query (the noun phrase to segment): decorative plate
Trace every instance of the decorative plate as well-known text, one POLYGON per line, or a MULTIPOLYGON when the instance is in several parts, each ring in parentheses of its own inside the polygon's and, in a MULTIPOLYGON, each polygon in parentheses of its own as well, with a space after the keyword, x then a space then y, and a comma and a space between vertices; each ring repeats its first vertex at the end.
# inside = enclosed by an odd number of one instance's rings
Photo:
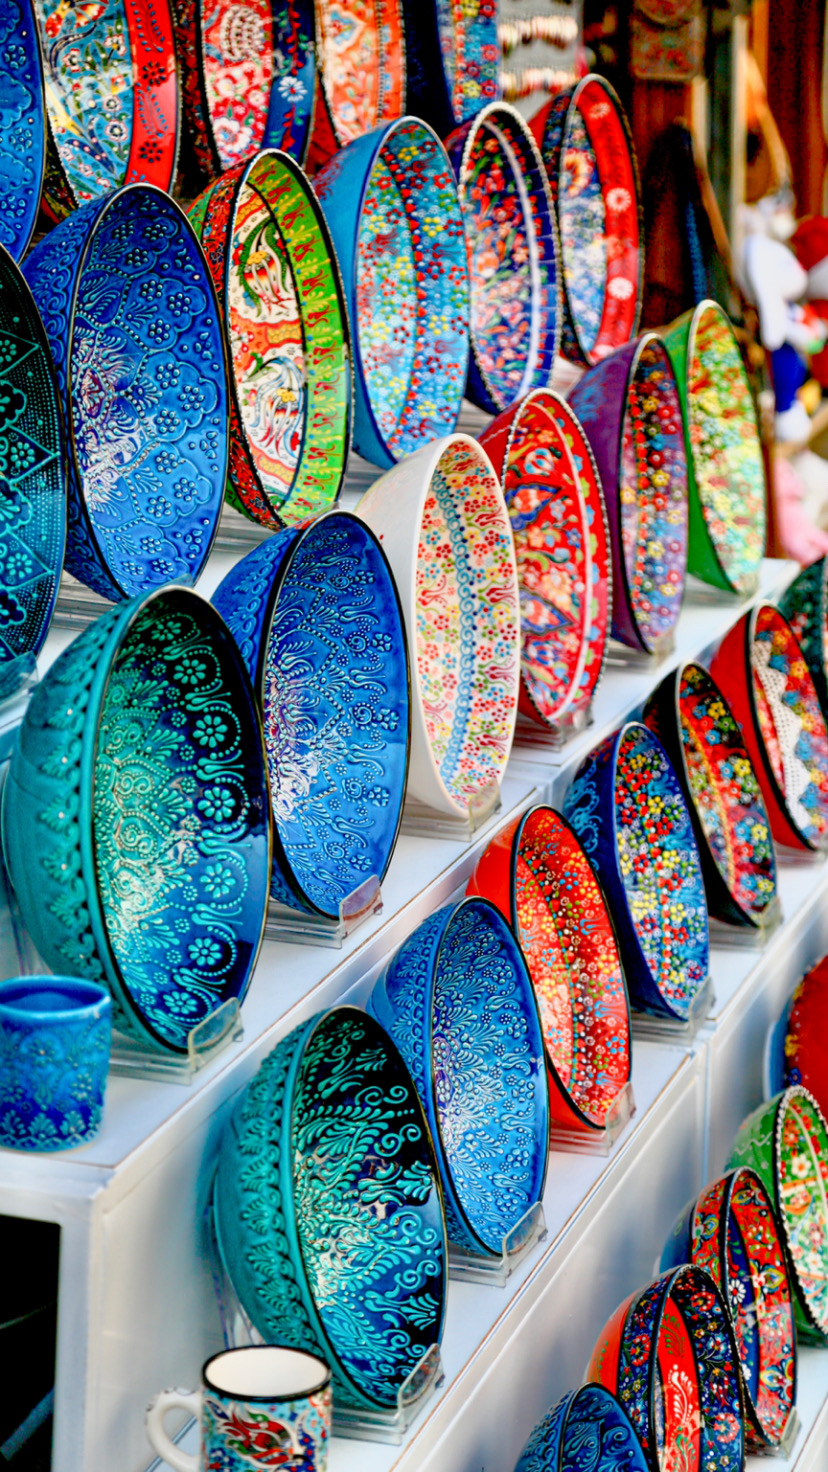
POLYGON ((828 957, 823 957, 799 982, 783 1013, 778 1063, 772 1076, 775 1091, 799 1083, 811 1092, 824 1116, 828 1107, 828 957))
POLYGON ((755 591, 766 542, 766 492, 765 473, 753 399, 732 325, 718 304, 708 299, 677 320, 664 336, 680 388, 687 446, 690 517, 688 569, 708 584, 746 595, 755 591))
POLYGON ((471 351, 467 395, 479 408, 496 415, 535 389, 549 385, 559 345, 561 320, 558 237, 548 180, 537 147, 520 114, 507 104, 494 102, 449 136, 446 145, 458 182, 459 199, 465 228, 471 291, 470 326, 471 351))
POLYGON ((828 722, 828 557, 824 557, 803 568, 779 599, 779 609, 792 627, 808 666, 823 715, 828 722))
POLYGON ((479 438, 500 477, 514 535, 520 588, 522 642, 520 712, 540 725, 557 723, 567 711, 590 704, 602 671, 609 625, 610 577, 606 515, 600 483, 583 436, 564 400, 549 390, 537 390, 497 418, 479 438), (580 433, 581 455, 574 448, 580 433))
POLYGON ((28 248, 37 219, 45 177, 47 125, 46 121, 43 72, 36 17, 30 0, 5 0, 0 25, 0 245, 19 262, 28 248))
POLYGON ((402 613, 390 569, 375 536, 354 515, 335 512, 299 530, 274 535, 235 565, 212 599, 236 638, 251 675, 263 714, 274 827, 272 895, 290 906, 337 918, 342 901, 374 875, 382 881, 391 859, 399 828, 407 774, 410 724, 408 659, 402 613))
POLYGON ((354 342, 355 386, 354 448, 374 464, 387 467, 455 428, 461 408, 468 362, 469 287, 463 221, 452 171, 444 147, 431 129, 415 118, 403 118, 339 151, 314 182, 341 265, 354 342))
POLYGON ((112 608, 77 637, 40 680, 26 712, 7 778, 3 809, 3 846, 24 922, 47 966, 107 984, 116 1005, 116 1025, 153 1050, 186 1052, 189 1031, 231 997, 243 998, 256 961, 266 918, 270 847, 267 777, 261 727, 249 678, 235 643, 217 612, 196 593, 171 587, 112 608))
POLYGON ((609 355, 587 373, 570 395, 570 407, 580 420, 593 449, 605 495, 613 557, 613 635, 628 646, 654 653, 671 641, 683 600, 688 536, 687 470, 677 385, 665 347, 657 335, 649 333, 609 355))
POLYGON ((301 1025, 272 1050, 239 1100, 223 1136, 213 1199, 217 1234, 224 1267, 248 1316, 265 1340, 318 1354, 332 1367, 336 1404, 396 1408, 399 1389, 442 1334, 447 1290, 447 1246, 438 1170, 428 1126, 412 1079, 395 1045, 374 1019, 353 1007, 341 1006, 301 1025))
POLYGON ((484 107, 501 98, 500 73, 502 56, 498 33, 498 6, 495 0, 403 0, 407 74, 407 102, 412 112, 426 121, 443 137, 472 118, 484 107), (437 57, 441 59, 439 67, 434 64, 437 57))
POLYGON ((644 725, 631 722, 599 745, 583 762, 566 797, 563 811, 597 872, 617 927, 631 999, 640 1010, 685 1021, 694 998, 706 981, 708 968, 708 926, 703 877, 690 817, 679 782, 659 741, 644 725))
POLYGON ((227 369, 219 310, 206 261, 186 217, 166 195, 146 186, 131 186, 83 207, 49 233, 31 253, 23 267, 51 343, 69 432, 69 527, 66 562, 69 571, 107 600, 137 595, 172 581, 193 582, 204 567, 218 525, 227 467, 227 369))
POLYGON ((691 815, 704 876, 709 912, 727 923, 756 926, 777 894, 776 862, 769 820, 761 789, 737 721, 711 675, 699 664, 688 663, 666 677, 650 698, 644 712, 644 721, 662 741, 679 779, 691 815))
POLYGON ((406 104, 406 53, 401 0, 349 0, 344 8, 333 0, 320 0, 316 5, 316 47, 319 65, 315 122, 308 158, 309 171, 313 173, 342 148, 401 117, 406 104))
POLYGON ((229 502, 268 528, 299 523, 329 508, 338 498, 349 452, 352 397, 350 334, 344 294, 334 250, 321 208, 305 175, 285 152, 265 151, 223 176, 189 207, 188 214, 204 248, 223 314, 231 370, 229 502))
POLYGON ((713 660, 710 671, 727 698, 739 724, 765 798, 773 835, 778 843, 801 850, 828 847, 828 731, 805 660, 793 630, 776 607, 764 603, 748 611, 728 633, 713 660))
POLYGON ((610 1109, 631 1075, 630 1021, 626 985, 613 924, 592 866, 567 822, 550 807, 536 807, 501 830, 483 852, 466 891, 489 899, 512 924, 528 967, 540 1013, 550 1084, 550 1106, 553 1125, 587 1131, 604 1129, 610 1109))
POLYGON ((632 135, 617 93, 604 78, 592 73, 573 86, 558 93, 530 122, 547 170, 560 234, 564 313, 561 350, 571 362, 591 366, 636 335, 641 311, 643 280, 643 231, 639 181, 632 135))
POLYGON ((515 1472, 575 1472, 586 1454, 595 1472, 650 1472, 636 1432, 626 1413, 613 1394, 601 1385, 590 1384, 568 1394, 536 1426, 515 1467, 515 1472))

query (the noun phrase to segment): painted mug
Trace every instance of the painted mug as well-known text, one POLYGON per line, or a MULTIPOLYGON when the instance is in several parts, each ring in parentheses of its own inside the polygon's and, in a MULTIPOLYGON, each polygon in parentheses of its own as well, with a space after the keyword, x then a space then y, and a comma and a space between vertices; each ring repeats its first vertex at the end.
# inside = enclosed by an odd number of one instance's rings
POLYGON ((326 1472, 331 1426, 331 1374, 326 1362, 311 1354, 278 1345, 255 1345, 222 1351, 208 1360, 202 1370, 202 1388, 196 1391, 166 1390, 157 1395, 146 1410, 146 1433, 155 1453, 176 1472, 250 1472, 250 1468, 280 1468, 284 1472, 326 1472), (201 1455, 186 1453, 171 1440, 163 1425, 168 1412, 182 1409, 200 1421, 201 1455))

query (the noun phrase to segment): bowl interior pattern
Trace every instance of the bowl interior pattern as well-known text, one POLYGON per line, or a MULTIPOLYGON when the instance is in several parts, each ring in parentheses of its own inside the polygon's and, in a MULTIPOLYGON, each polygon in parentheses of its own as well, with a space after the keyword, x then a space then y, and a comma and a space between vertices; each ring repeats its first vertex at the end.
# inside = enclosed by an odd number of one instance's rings
POLYGON ((828 1333, 828 1141, 828 1129, 818 1107, 803 1090, 793 1088, 781 1099, 776 1126, 777 1202, 799 1286, 813 1319, 824 1333, 828 1333))
POLYGON ((460 124, 476 115, 481 108, 499 97, 501 52, 498 36, 497 5, 491 0, 428 0, 436 9, 442 66, 449 92, 450 104, 456 123, 460 124))
POLYGON ((486 455, 465 441, 447 446, 433 472, 422 512, 417 550, 415 661, 428 745, 441 778, 451 797, 460 804, 493 782, 499 782, 508 758, 516 714, 519 674, 519 612, 512 537, 500 487, 486 455))
POLYGON ((335 5, 316 5, 317 47, 323 92, 337 145, 342 147, 382 124, 398 118, 404 112, 405 92, 405 51, 401 0, 350 0, 345 14, 335 5))
POLYGON ((766 529, 766 502, 765 475, 753 403, 740 352, 728 319, 718 306, 708 302, 693 318, 688 346, 687 391, 686 412, 689 444, 704 522, 717 559, 729 583, 736 590, 747 594, 753 590, 765 549, 766 529))
POLYGON ((46 125, 44 107, 42 70, 33 0, 6 0, 0 25, 0 179, 2 183, 0 222, 0 244, 17 260, 21 259, 30 241, 37 218, 43 181, 46 125))
POLYGON ((608 1110, 630 1077, 631 1057, 628 1004, 623 972, 613 928, 600 887, 588 859, 566 823, 553 811, 547 808, 534 811, 519 830, 514 871, 512 907, 516 933, 527 962, 539 1008, 547 1053, 558 1080, 574 1104, 592 1124, 604 1126, 608 1110))
POLYGON ((359 221, 355 267, 357 357, 369 406, 382 441, 396 460, 455 428, 464 393, 468 355, 469 287, 464 231, 454 177, 446 155, 435 134, 415 119, 404 119, 386 134, 367 178, 359 221))
POLYGON ((791 821, 808 842, 820 847, 828 838, 828 733, 807 665, 793 631, 774 607, 763 604, 756 613, 750 653, 753 703, 763 747, 791 821))
POLYGON ((312 109, 315 71, 312 7, 303 0, 245 0, 244 5, 222 0, 199 0, 202 64, 209 123, 222 171, 228 170, 269 144, 282 147, 300 161, 305 151, 312 109))

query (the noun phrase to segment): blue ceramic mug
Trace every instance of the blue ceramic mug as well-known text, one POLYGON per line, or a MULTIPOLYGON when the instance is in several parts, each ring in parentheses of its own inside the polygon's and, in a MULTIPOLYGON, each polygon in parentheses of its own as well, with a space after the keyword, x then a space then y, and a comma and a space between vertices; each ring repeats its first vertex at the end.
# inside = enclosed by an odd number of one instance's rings
POLYGON ((44 975, 21 977, 0 983, 0 1145, 17 1149, 46 1151, 76 1147, 90 1141, 100 1128, 110 1051, 112 1002, 107 990, 99 984, 68 977, 44 975))
POLYGON ((202 1388, 195 1392, 168 1389, 155 1397, 146 1411, 146 1434, 156 1454, 176 1472, 250 1472, 250 1468, 279 1469, 283 1472, 325 1472, 331 1427, 331 1373, 326 1363, 312 1354, 277 1345, 255 1345, 222 1351, 207 1361, 202 1370, 202 1388), (187 1453, 173 1443, 164 1427, 165 1416, 172 1410, 184 1410, 200 1421, 201 1455, 187 1453))

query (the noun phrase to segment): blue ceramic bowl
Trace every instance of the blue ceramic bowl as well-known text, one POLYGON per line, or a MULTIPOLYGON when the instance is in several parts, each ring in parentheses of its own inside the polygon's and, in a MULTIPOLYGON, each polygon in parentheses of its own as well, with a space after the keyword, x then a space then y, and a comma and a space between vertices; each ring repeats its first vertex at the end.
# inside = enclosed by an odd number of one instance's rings
POLYGON ((447 1282, 445 1227, 437 1167, 428 1128, 411 1078, 396 1047, 372 1018, 347 1005, 309 1019, 276 1046, 236 1105, 222 1141, 214 1193, 215 1222, 222 1261, 242 1305, 263 1339, 318 1354, 332 1367, 336 1403, 396 1407, 399 1388, 442 1332, 447 1282))
POLYGON ((0 662, 39 652, 46 638, 54 608, 64 558, 67 523, 67 480, 66 447, 58 388, 47 337, 29 288, 14 260, 0 247, 0 534, 0 662))
POLYGON ((351 143, 339 151, 314 180, 340 263, 350 317, 354 350, 355 382, 354 447, 362 457, 386 468, 455 428, 462 403, 468 362, 469 286, 464 227, 454 178, 446 151, 434 131, 418 119, 406 116, 351 143))
POLYGON ((36 21, 30 0, 5 0, 0 18, 0 243, 18 262, 22 259, 34 230, 40 204, 46 162, 46 127, 43 72, 36 21))
POLYGON ((120 605, 89 626, 53 664, 31 698, 13 755, 4 792, 2 844, 24 922, 47 965, 108 984, 116 1005, 116 1025, 155 1050, 186 1051, 189 1031, 231 997, 243 998, 258 954, 265 922, 270 861, 270 828, 264 747, 252 687, 232 636, 211 605, 188 589, 172 588, 120 605))
POLYGON ((72 1148, 90 1141, 98 1132, 101 1122, 110 1050, 112 1004, 107 990, 98 984, 67 977, 39 975, 16 978, 0 983, 0 1145, 23 1150, 46 1151, 72 1148))
POLYGON ((401 609, 393 577, 377 538, 356 516, 336 511, 302 530, 281 531, 243 558, 223 581, 212 600, 237 640, 251 676, 263 714, 274 827, 274 847, 271 892, 283 904, 338 918, 341 902, 373 876, 383 880, 399 831, 408 765, 410 724, 408 655, 401 609))
POLYGON ((162 191, 143 185, 125 187, 81 208, 50 232, 27 258, 24 270, 51 342, 69 431, 70 448, 68 570, 100 595, 112 601, 145 593, 172 581, 191 583, 200 575, 217 529, 227 471, 229 389, 221 320, 209 269, 191 226, 177 206, 162 191))
POLYGON ((650 1472, 636 1433, 625 1411, 612 1393, 601 1385, 589 1384, 565 1396, 536 1426, 516 1465, 515 1472, 577 1472, 581 1468, 596 1472, 650 1472))
POLYGON ((434 1140, 444 1190, 449 1238, 463 1249, 483 1256, 502 1253, 504 1239, 542 1196, 548 1160, 549 1100, 541 1023, 530 978, 520 949, 506 920, 487 900, 471 898, 433 913, 398 949, 370 995, 369 1010, 387 1028, 412 1072, 434 1140))
POLYGON ((708 921, 703 877, 690 816, 678 780, 659 740, 644 726, 633 721, 600 744, 583 762, 566 797, 563 811, 597 870, 618 930, 630 999, 639 1010, 683 1021, 687 1018, 695 995, 706 982, 708 967, 708 921))
POLYGON ((407 101, 412 113, 428 122, 442 138, 501 96, 500 71, 502 56, 498 34, 498 6, 489 0, 468 0, 462 5, 447 5, 441 0, 403 0, 407 82, 407 101))

